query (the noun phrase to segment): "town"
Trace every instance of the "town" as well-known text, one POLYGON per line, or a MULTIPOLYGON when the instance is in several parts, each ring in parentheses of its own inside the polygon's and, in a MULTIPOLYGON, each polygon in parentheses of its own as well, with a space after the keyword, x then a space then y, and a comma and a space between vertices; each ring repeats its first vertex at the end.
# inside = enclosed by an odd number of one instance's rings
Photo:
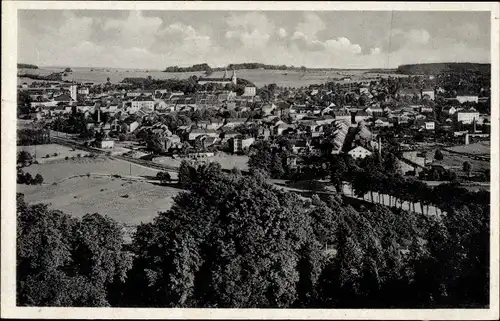
POLYGON ((381 77, 377 79, 354 81, 348 76, 333 82, 296 88, 282 87, 272 84, 258 88, 247 80, 237 78, 237 70, 226 70, 221 78, 194 76, 182 81, 143 79, 126 79, 117 84, 42 82, 36 81, 19 85, 19 120, 37 129, 42 136, 44 130, 49 141, 70 143, 114 155, 135 156, 152 161, 155 156, 168 164, 168 157, 182 157, 199 160, 210 160, 215 154, 240 155, 251 155, 262 141, 282 147, 286 152, 282 170, 272 175, 275 179, 297 177, 307 165, 306 159, 313 156, 348 155, 354 159, 361 159, 376 153, 392 152, 396 155, 403 175, 410 175, 430 181, 448 180, 448 172, 469 184, 489 181, 488 149, 490 125, 489 90, 487 79, 478 75, 468 75, 465 80, 454 74, 420 75, 404 77, 381 77))
POLYGON ((490 63, 492 12, 487 11, 315 11, 311 9, 274 11, 186 10, 140 10, 140 4, 133 10, 18 10, 19 22, 16 99, 4 99, 6 112, 16 109, 16 215, 13 239, 15 257, 5 260, 15 265, 15 300, 17 307, 79 307, 239 309, 257 308, 294 309, 364 309, 414 309, 434 311, 451 308, 488 310, 494 297, 490 266, 496 259, 490 245, 495 224, 490 192, 497 192, 497 173, 491 169, 498 156, 490 142, 496 138, 495 64, 490 63))

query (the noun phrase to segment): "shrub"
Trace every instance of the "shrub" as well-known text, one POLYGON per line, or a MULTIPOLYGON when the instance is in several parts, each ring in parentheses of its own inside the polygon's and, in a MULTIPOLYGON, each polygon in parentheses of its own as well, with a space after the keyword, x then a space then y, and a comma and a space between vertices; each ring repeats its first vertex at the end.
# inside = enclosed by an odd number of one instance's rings
POLYGON ((67 156, 66 155, 65 160, 69 160, 69 157, 67 156))
POLYGON ((50 155, 48 154, 46 154, 45 158, 50 158, 50 155))
POLYGON ((59 155, 56 151, 55 153, 53 153, 54 158, 55 157, 59 155))
POLYGON ((78 158, 81 158, 82 155, 79 153, 77 155, 78 158))
POLYGON ((44 180, 41 174, 37 173, 39 174, 36 174, 35 178, 33 179, 32 184, 36 185, 40 185, 42 184, 44 180))

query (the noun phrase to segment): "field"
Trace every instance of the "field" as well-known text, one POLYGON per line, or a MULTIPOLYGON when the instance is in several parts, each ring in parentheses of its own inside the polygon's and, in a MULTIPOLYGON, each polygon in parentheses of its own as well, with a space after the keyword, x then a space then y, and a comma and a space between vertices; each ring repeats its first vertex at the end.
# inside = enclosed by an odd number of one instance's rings
POLYGON ((483 156, 490 155, 491 151, 490 141, 482 141, 480 142, 467 145, 456 146, 448 148, 446 149, 459 153, 463 153, 472 154, 480 156, 483 156))
MULTIPOLYGON (((159 211, 164 211, 169 209, 173 203, 173 199, 181 190, 174 187, 158 185, 148 179, 148 176, 155 176, 158 171, 141 166, 117 160, 112 160, 106 157, 93 158, 81 158, 67 161, 59 160, 27 167, 22 170, 33 174, 40 173, 44 178, 44 184, 40 186, 17 185, 17 192, 25 194, 26 201, 30 203, 50 203, 52 208, 61 210, 68 214, 79 217, 87 213, 98 213, 109 216, 125 226, 127 242, 138 223, 151 221, 159 211), (132 177, 127 177, 132 167, 132 177), (123 177, 112 177, 113 173, 123 177)), ((177 173, 171 173, 172 177, 176 179, 177 173)))
MULTIPOLYGON (((221 152, 212 157, 203 158, 203 160, 214 162, 218 162, 223 169, 231 170, 235 167, 243 171, 248 171, 248 156, 232 155, 226 154, 221 152)), ((158 163, 167 165, 175 167, 179 167, 183 159, 178 157, 174 159, 175 158, 169 157, 156 157, 153 161, 158 163)))
MULTIPOLYGON (((39 173, 44 177, 44 181, 50 184, 54 182, 58 182, 71 176, 86 175, 87 173, 94 174, 103 174, 129 176, 140 176, 144 177, 149 176, 155 176, 159 170, 157 170, 119 160, 113 160, 103 156, 100 156, 95 159, 89 158, 81 158, 73 160, 57 160, 42 164, 34 164, 23 169, 26 172, 28 172, 33 175, 39 173)), ((171 173, 171 175, 175 180, 177 176, 176 173, 171 173)))
MULTIPOLYGON (((261 70, 254 69, 250 70, 236 70, 237 77, 246 79, 252 82, 258 87, 269 84, 275 83, 279 86, 292 87, 299 87, 322 83, 329 81, 339 81, 344 77, 351 77, 354 81, 375 79, 377 77, 397 76, 404 77, 404 75, 384 73, 380 74, 363 70, 309 70, 305 72, 286 70, 261 70)), ((145 78, 149 76, 155 79, 164 79, 173 78, 186 79, 194 75, 198 77, 202 76, 204 72, 192 72, 170 73, 154 70, 117 69, 109 68, 72 68, 73 72, 67 74, 63 79, 68 81, 105 83, 109 77, 111 83, 118 83, 127 77, 141 77, 145 78)), ((65 68, 54 68, 44 67, 37 69, 19 69, 18 74, 36 74, 45 76, 55 72, 62 72, 65 68)), ((18 84, 26 83, 31 84, 34 80, 23 78, 18 78, 18 84)), ((214 72, 210 77, 222 77, 224 72, 214 72)))
POLYGON ((78 153, 82 156, 89 154, 89 153, 84 151, 78 150, 74 150, 68 147, 56 144, 46 144, 42 145, 17 146, 17 152, 23 151, 27 151, 31 154, 37 156, 34 159, 41 163, 54 160, 63 159, 66 157, 78 157, 78 153), (59 154, 56 156, 52 155, 55 153, 59 154), (50 154, 50 157, 45 157, 50 154))

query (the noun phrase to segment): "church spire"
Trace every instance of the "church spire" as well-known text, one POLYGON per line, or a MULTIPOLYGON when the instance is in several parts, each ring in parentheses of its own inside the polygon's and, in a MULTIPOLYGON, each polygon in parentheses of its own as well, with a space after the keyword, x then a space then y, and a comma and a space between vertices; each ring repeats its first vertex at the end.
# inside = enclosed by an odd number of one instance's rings
POLYGON ((234 85, 238 84, 237 83, 237 79, 235 70, 233 68, 233 72, 231 80, 234 85))

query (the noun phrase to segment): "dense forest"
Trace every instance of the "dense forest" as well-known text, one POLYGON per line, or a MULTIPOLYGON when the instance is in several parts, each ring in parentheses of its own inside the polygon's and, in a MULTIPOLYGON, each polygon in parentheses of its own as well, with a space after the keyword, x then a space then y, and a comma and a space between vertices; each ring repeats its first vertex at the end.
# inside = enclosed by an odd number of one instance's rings
POLYGON ((18 63, 17 66, 18 69, 38 69, 39 67, 35 65, 29 64, 18 63))
POLYGON ((433 75, 443 73, 464 73, 475 72, 489 75, 491 70, 491 64, 483 63, 485 64, 479 63, 429 63, 425 64, 416 64, 400 65, 397 69, 397 73, 414 75, 417 74, 431 74, 433 75))
POLYGON ((196 64, 190 67, 179 67, 175 66, 171 67, 167 67, 163 72, 187 72, 206 71, 204 72, 221 71, 235 69, 235 70, 244 69, 256 69, 279 70, 303 70, 307 68, 303 67, 298 67, 282 65, 269 65, 261 63, 248 63, 230 64, 226 67, 211 68, 208 64, 204 63, 202 64, 196 64))
POLYGON ((206 63, 201 63, 203 64, 196 64, 189 67, 182 67, 174 66, 168 67, 163 71, 166 72, 195 72, 202 71, 209 72, 213 69, 206 63))
POLYGON ((402 308, 487 307, 489 298, 489 204, 472 196, 467 204, 450 200, 447 215, 439 217, 407 212, 397 208, 378 205, 352 207, 339 194, 324 199, 314 196, 308 200, 268 184, 265 173, 257 170, 244 177, 238 170, 224 174, 216 162, 195 166, 183 161, 179 173, 179 186, 185 190, 177 196, 171 209, 160 213, 152 222, 139 225, 130 244, 124 244, 120 227, 112 219, 95 213, 75 218, 43 205, 29 205, 24 202, 22 194, 17 195, 17 303, 22 306, 104 306, 137 307, 286 308, 402 308))

